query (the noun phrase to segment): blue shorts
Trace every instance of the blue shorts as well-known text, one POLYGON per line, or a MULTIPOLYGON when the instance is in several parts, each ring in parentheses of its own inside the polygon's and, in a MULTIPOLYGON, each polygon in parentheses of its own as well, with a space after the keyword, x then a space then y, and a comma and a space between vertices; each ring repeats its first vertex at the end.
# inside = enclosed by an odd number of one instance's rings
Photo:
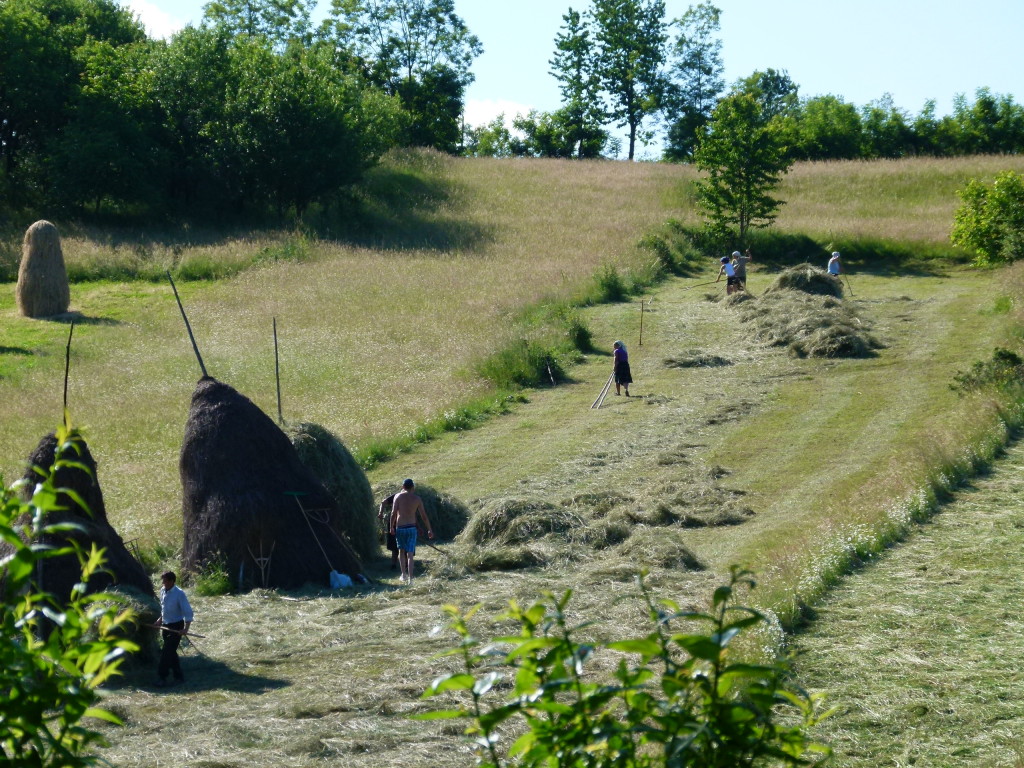
POLYGON ((408 552, 410 555, 415 553, 417 538, 417 526, 413 523, 412 525, 397 526, 395 535, 397 542, 398 550, 408 552))

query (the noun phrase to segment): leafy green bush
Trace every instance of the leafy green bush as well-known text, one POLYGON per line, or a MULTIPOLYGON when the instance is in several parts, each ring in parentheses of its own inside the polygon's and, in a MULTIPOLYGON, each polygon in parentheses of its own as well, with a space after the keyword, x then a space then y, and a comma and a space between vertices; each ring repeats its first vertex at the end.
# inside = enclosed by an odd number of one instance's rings
POLYGON ((997 174, 991 187, 975 179, 970 180, 965 188, 958 193, 962 201, 954 216, 954 225, 951 232, 951 242, 975 252, 975 263, 980 266, 1011 262, 1024 256, 1024 175, 1007 170, 997 174))
POLYGON ((1006 348, 996 347, 989 361, 976 361, 967 372, 958 372, 955 376, 951 388, 964 394, 989 388, 999 389, 1003 390, 1024 384, 1024 359, 1006 348))
POLYGON ((82 578, 65 606, 37 589, 33 581, 38 562, 69 553, 71 548, 47 549, 34 542, 43 534, 76 528, 73 524, 47 525, 45 515, 57 509, 58 492, 53 479, 59 469, 75 464, 80 435, 67 425, 57 431, 58 449, 51 471, 32 489, 25 489, 21 482, 0 491, 0 536, 12 551, 4 560, 3 603, 0 621, 0 759, 5 764, 43 767, 88 766, 100 761, 87 751, 104 743, 102 735, 88 727, 90 717, 121 724, 116 716, 96 706, 99 686, 117 672, 125 654, 139 648, 124 637, 134 618, 128 610, 120 610, 115 595, 83 593, 90 576, 103 566, 103 553, 93 545, 89 553, 76 548, 82 567, 82 578), (30 490, 32 498, 23 502, 17 493, 30 490))
POLYGON ((715 590, 710 612, 684 610, 672 600, 656 601, 639 578, 640 590, 654 628, 647 636, 607 642, 577 640, 590 622, 570 627, 566 614, 571 591, 558 598, 551 594, 525 610, 513 601, 504 617, 518 624, 521 632, 484 644, 473 635, 468 624, 479 607, 463 612, 449 605, 445 609, 461 642, 444 655, 462 657, 463 671, 437 678, 423 695, 424 699, 451 692, 462 696, 461 706, 419 715, 421 719, 467 718, 470 722, 466 732, 477 745, 477 765, 495 768, 504 765, 609 768, 684 766, 735 768, 771 760, 791 765, 804 764, 813 753, 827 753, 829 748, 810 741, 805 730, 829 714, 819 712, 818 699, 791 684, 785 664, 757 664, 731 660, 729 647, 737 637, 766 619, 758 610, 734 604, 738 587, 754 585, 749 572, 733 567, 729 583, 715 590), (586 668, 599 652, 621 654, 611 679, 587 673, 586 668), (500 727, 511 718, 520 718, 528 729, 507 750, 500 747, 500 727), (504 701, 491 706, 489 699, 506 678, 512 689, 504 701))

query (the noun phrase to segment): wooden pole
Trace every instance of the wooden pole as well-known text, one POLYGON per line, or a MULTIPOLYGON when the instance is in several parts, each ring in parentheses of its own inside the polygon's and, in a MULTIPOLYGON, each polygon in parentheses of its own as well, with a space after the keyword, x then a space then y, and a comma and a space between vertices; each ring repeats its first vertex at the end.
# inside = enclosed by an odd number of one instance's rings
POLYGON ((275 372, 277 399, 278 421, 280 426, 284 424, 282 412, 281 393, 279 366, 278 339, 276 324, 276 317, 273 317, 273 324, 274 351, 275 359, 275 372))
POLYGON ((639 339, 638 346, 642 346, 643 321, 644 317, 644 299, 641 299, 640 303, 641 305, 640 316, 640 320, 639 339))
POLYGON ((166 273, 169 280, 182 316, 195 354, 198 361, 204 378, 209 376, 204 364, 196 342, 189 322, 172 277, 168 269, 166 273))
POLYGON ((68 405, 68 388, 70 361, 70 352, 73 333, 75 325, 73 319, 70 326, 66 349, 65 370, 63 396, 63 408, 66 416, 68 405))

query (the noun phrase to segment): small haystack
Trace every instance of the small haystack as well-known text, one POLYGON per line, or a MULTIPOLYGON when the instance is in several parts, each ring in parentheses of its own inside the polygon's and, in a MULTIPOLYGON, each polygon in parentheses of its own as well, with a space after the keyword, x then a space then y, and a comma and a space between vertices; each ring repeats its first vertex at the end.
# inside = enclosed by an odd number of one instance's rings
POLYGON ((340 515, 340 523, 346 538, 363 561, 378 554, 377 522, 374 495, 365 473, 338 437, 322 426, 312 423, 304 422, 286 427, 285 431, 303 464, 316 475, 336 502, 340 515))
POLYGON ((883 345, 869 333, 871 325, 842 299, 842 286, 839 280, 821 269, 807 265, 801 265, 784 271, 758 300, 744 303, 736 307, 742 321, 752 327, 756 338, 772 346, 785 346, 794 357, 840 358, 872 357, 883 345))
POLYGON ((764 292, 765 296, 774 292, 789 290, 809 294, 843 298, 843 289, 841 281, 824 270, 809 264, 801 264, 784 270, 764 292))
POLYGON ((40 220, 31 225, 25 233, 16 289, 16 300, 20 313, 24 316, 32 318, 48 317, 66 312, 70 304, 70 290, 57 227, 48 221, 40 220))
MULTIPOLYGON (((433 528, 436 541, 450 541, 460 534, 466 526, 470 516, 469 508, 461 501, 428 485, 417 483, 414 491, 422 499, 425 510, 433 528)), ((378 483, 373 488, 374 497, 381 501, 401 489, 401 481, 390 483, 378 483)))
POLYGON ((326 585, 331 569, 355 577, 361 570, 359 558, 345 538, 343 516, 334 498, 310 469, 304 465, 288 437, 264 412, 233 388, 210 377, 201 378, 193 395, 179 462, 183 491, 184 571, 194 573, 211 564, 220 564, 239 585, 293 589, 310 582, 326 585))
MULTIPOLYGON (((108 521, 102 493, 96 472, 96 463, 83 439, 77 438, 74 443, 78 451, 64 457, 85 467, 61 467, 54 478, 56 486, 76 494, 88 508, 84 510, 69 493, 60 493, 58 503, 65 509, 47 514, 46 524, 75 523, 80 529, 43 535, 38 542, 58 549, 74 541, 87 553, 93 544, 106 550, 104 570, 93 574, 88 583, 88 592, 117 591, 133 595, 133 601, 142 606, 156 607, 156 599, 152 583, 144 568, 128 550, 122 539, 108 521)), ((40 588, 65 602, 69 599, 73 586, 81 581, 81 564, 73 553, 43 560, 39 567, 37 583, 40 588)), ((41 477, 32 467, 48 473, 54 464, 57 442, 55 434, 51 433, 42 439, 29 458, 29 467, 24 477, 31 489, 41 477)), ((6 542, 0 542, 0 560, 14 550, 6 542)))
POLYGON ((582 528, 584 522, 577 513, 568 508, 537 499, 498 498, 488 502, 476 512, 458 539, 467 545, 488 546, 499 545, 506 546, 527 543, 550 534, 566 534, 574 529, 582 528))

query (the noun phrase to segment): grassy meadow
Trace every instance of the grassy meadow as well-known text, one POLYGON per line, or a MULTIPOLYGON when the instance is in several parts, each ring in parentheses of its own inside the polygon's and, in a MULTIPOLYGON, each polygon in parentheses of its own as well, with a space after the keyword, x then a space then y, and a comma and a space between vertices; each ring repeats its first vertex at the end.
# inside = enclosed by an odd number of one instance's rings
MULTIPOLYGON (((595 619, 594 633, 626 633, 642 625, 645 611, 632 598, 631 575, 646 565, 654 591, 699 605, 735 561, 754 566, 762 583, 752 598, 781 619, 760 641, 773 653, 782 635, 850 566, 906 535, 958 479, 986 462, 1007 437, 1007 403, 952 392, 952 377, 1003 344, 1018 347, 1020 270, 980 271, 938 260, 928 269, 874 269, 863 255, 848 280, 846 302, 884 346, 874 358, 800 359, 756 341, 718 286, 692 287, 715 277, 714 263, 692 277, 668 279, 645 296, 642 346, 637 300, 579 308, 597 346, 569 369, 567 384, 528 391, 527 400, 474 430, 448 433, 369 471, 373 483, 392 484, 409 475, 479 508, 505 500, 553 502, 586 517, 599 505, 632 514, 634 546, 548 546, 544 568, 476 572, 455 563, 456 543, 421 552, 422 577, 404 589, 383 561, 366 565, 376 584, 352 596, 266 593, 195 599, 202 654, 188 653, 185 688, 157 694, 149 670, 134 669, 108 702, 127 721, 103 755, 118 765, 467 765, 472 757, 455 724, 421 723, 405 716, 428 708, 417 696, 451 661, 434 657, 452 638, 429 635, 444 603, 483 604, 491 616, 511 598, 529 601, 542 590, 575 590, 574 617, 595 619), (610 345, 617 337, 627 342, 636 381, 631 398, 610 396, 600 411, 588 408, 610 373, 610 345), (642 522, 705 500, 742 508, 743 514, 668 528, 642 522), (682 368, 670 361, 714 353, 726 362, 716 367, 682 368), (697 565, 680 566, 683 548, 697 565)), ((471 399, 498 395, 475 367, 493 350, 541 332, 523 306, 581 296, 602 266, 639 270, 652 257, 636 243, 668 219, 697 220, 687 201, 691 169, 659 165, 450 159, 430 155, 381 168, 369 213, 381 224, 376 237, 325 239, 291 233, 147 245, 146 260, 252 260, 253 253, 285 253, 223 279, 179 284, 208 369, 275 415, 271 318, 278 318, 285 419, 315 421, 334 431, 351 447, 404 432, 471 399)), ((86 425, 112 520, 124 536, 173 552, 180 544, 180 496, 176 462, 191 390, 199 373, 168 287, 154 282, 101 280, 72 285, 72 307, 85 321, 75 329, 70 406, 74 422, 86 425)), ((898 242, 943 251, 962 180, 1024 165, 1020 158, 797 165, 785 182, 779 228, 834 242, 898 242)), ((10 480, 37 439, 59 419, 66 324, 17 318, 12 286, 0 296, 1 468, 10 480)), ((67 260, 87 251, 115 260, 120 249, 81 234, 64 240, 67 260)), ((776 276, 755 255, 748 288, 759 297, 776 276)), ((500 634, 500 624, 481 619, 481 633, 500 634)))

